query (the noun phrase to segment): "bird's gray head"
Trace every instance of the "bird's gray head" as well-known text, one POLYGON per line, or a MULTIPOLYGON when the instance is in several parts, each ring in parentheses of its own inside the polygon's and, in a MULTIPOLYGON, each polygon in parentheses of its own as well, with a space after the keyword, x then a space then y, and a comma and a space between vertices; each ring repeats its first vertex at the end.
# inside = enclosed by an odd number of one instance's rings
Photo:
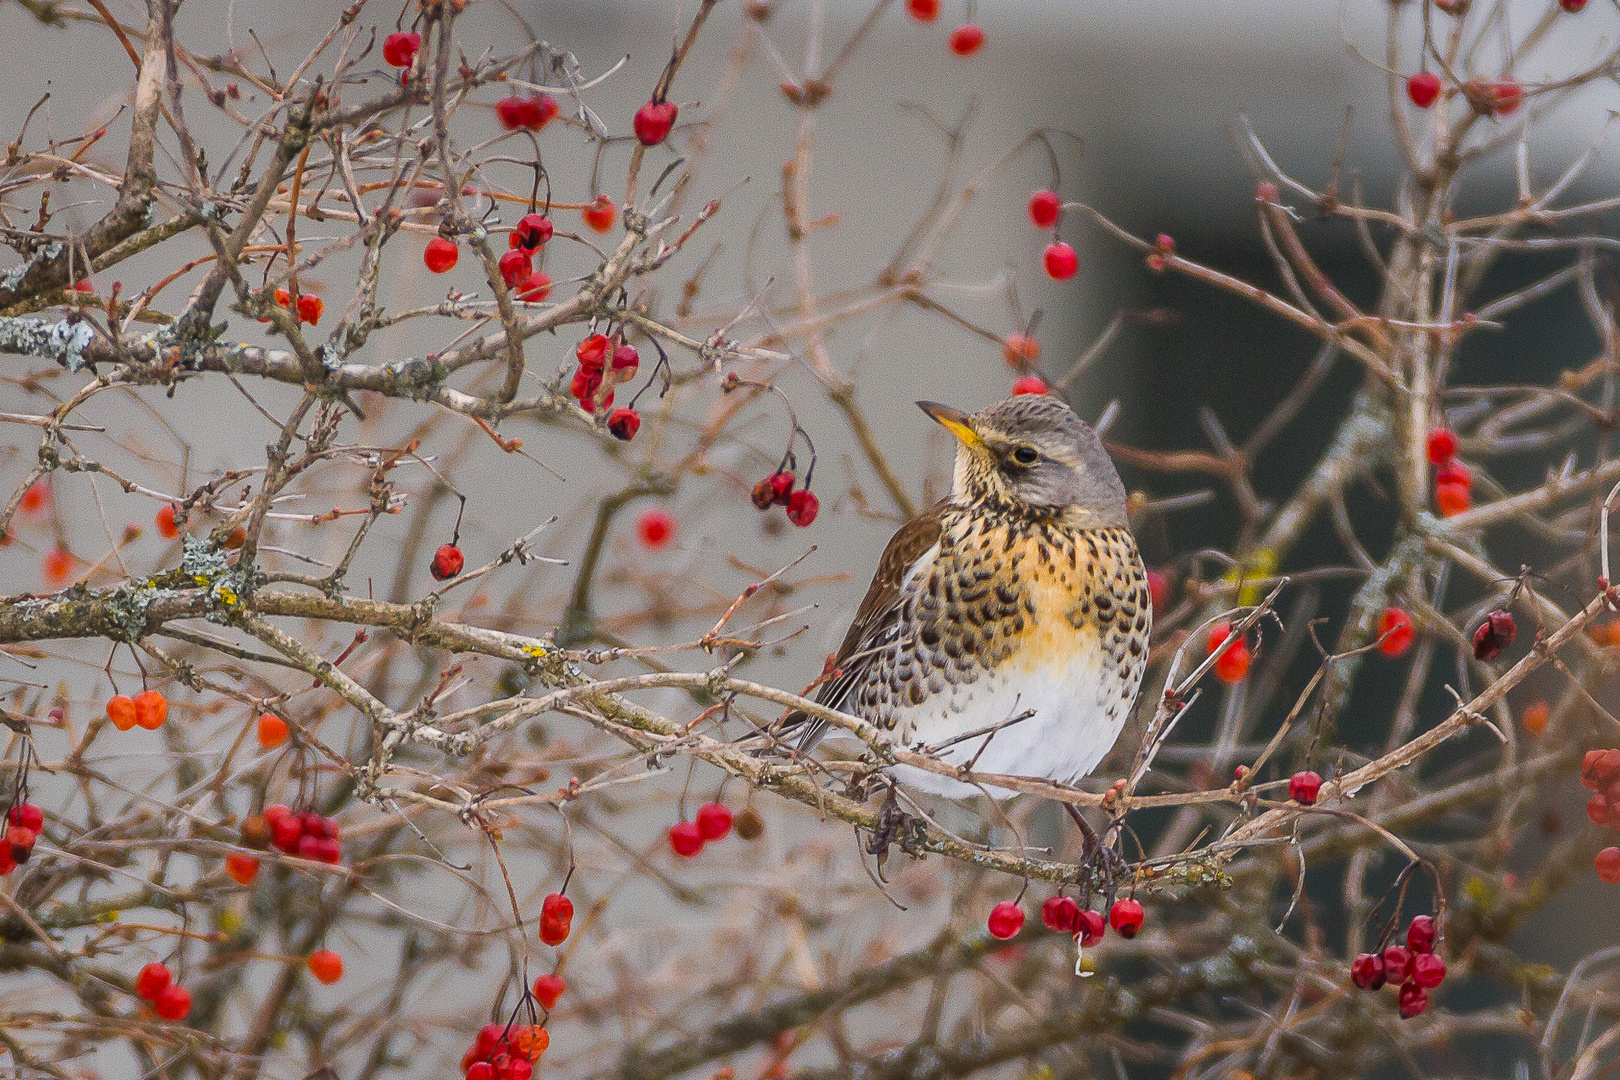
POLYGON ((918 402, 920 408, 959 439, 953 494, 959 498, 1010 502, 1045 509, 1072 508, 1085 516, 1087 526, 1126 526, 1126 491, 1095 430, 1062 401, 1047 395, 1018 395, 971 414, 932 402, 918 402))

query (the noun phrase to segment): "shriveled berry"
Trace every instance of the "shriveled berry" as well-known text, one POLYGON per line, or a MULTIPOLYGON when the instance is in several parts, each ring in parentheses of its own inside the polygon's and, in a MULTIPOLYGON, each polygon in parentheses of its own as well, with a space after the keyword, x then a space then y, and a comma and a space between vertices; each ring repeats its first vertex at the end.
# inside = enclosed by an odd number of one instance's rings
POLYGON ((1473 648, 1476 658, 1482 661, 1489 661, 1495 658, 1513 643, 1516 635, 1516 624, 1511 614, 1504 609, 1496 609, 1489 613, 1473 635, 1473 648))
POLYGON ((600 334, 592 334, 576 345, 575 353, 576 358, 582 369, 599 373, 604 370, 612 350, 613 342, 607 336, 600 334))
POLYGON ((430 565, 430 571, 435 580, 447 580, 460 574, 464 566, 464 555, 457 545, 448 543, 442 545, 437 549, 430 565))
POLYGON ((385 62, 392 66, 404 68, 410 67, 421 44, 421 34, 413 32, 396 32, 388 34, 383 43, 382 54, 385 62))
POLYGON ((1407 945, 1416 954, 1432 953, 1436 938, 1436 928, 1433 918, 1427 915, 1420 915, 1413 918, 1407 930, 1407 945))
POLYGON ((674 103, 666 101, 649 101, 638 109, 633 120, 633 128, 638 140, 645 146, 657 146, 667 139, 677 119, 678 109, 674 103))
POLYGON ((28 862, 39 835, 36 830, 19 825, 12 825, 6 829, 4 839, 14 863, 21 864, 28 862))
POLYGON ((622 441, 629 441, 633 439, 639 429, 641 421, 637 410, 627 407, 620 407, 613 410, 609 415, 607 426, 610 433, 616 438, 622 441))
POLYGON ((521 249, 511 249, 501 255, 498 261, 498 269, 508 288, 516 288, 532 274, 532 261, 529 253, 521 249))
POLYGON ((1309 806, 1315 804, 1322 782, 1320 775, 1313 771, 1302 771, 1296 773, 1290 778, 1288 788, 1290 798, 1304 806, 1309 806))
POLYGON ((1411 976, 1414 958, 1413 952, 1404 946, 1394 945, 1385 949, 1383 957, 1385 976, 1390 982, 1405 983, 1411 976))
POLYGON ((1363 990, 1374 991, 1380 989, 1386 981, 1382 956, 1377 953, 1361 953, 1353 961, 1351 967, 1351 978, 1354 985, 1363 990))
POLYGON ((733 815, 729 808, 719 802, 711 802, 701 805, 695 816, 695 823, 704 841, 712 842, 721 840, 729 834, 733 826, 733 815))
POLYGON ((232 853, 225 858, 225 867, 228 874, 238 885, 247 886, 251 885, 256 878, 260 865, 259 860, 252 856, 241 853, 232 853))
POLYGON ((616 375, 617 380, 622 382, 634 377, 639 365, 640 358, 638 350, 631 344, 620 344, 612 351, 611 369, 616 375))
POLYGON ((554 226, 549 218, 539 213, 529 213, 520 219, 512 235, 517 238, 518 246, 531 252, 538 249, 551 239, 554 233, 554 226))
POLYGON ((779 471, 763 479, 753 487, 750 498, 758 510, 767 510, 773 505, 785 505, 794 488, 795 478, 791 472, 779 471))
POLYGON ((1043 263, 1047 274, 1054 279, 1065 280, 1074 276, 1078 268, 1078 257, 1074 249, 1067 242, 1055 241, 1046 248, 1043 257, 1043 263))
POLYGON ((168 704, 163 694, 154 690, 145 690, 133 698, 136 723, 146 730, 156 730, 164 723, 168 710, 168 704))
POLYGON ((459 248, 457 244, 443 237, 435 237, 429 241, 424 250, 424 264, 431 273, 440 274, 447 272, 457 264, 459 257, 459 248))
POLYGON ((1033 193, 1028 200, 1027 213, 1034 226, 1042 230, 1053 228, 1061 215, 1062 201, 1057 193, 1048 189, 1041 189, 1033 193))
POLYGON ((1395 657, 1404 653, 1410 646, 1414 636, 1414 632, 1409 615, 1402 608, 1391 606, 1382 611, 1378 625, 1380 651, 1388 656, 1395 657))
POLYGON ((1401 987, 1399 998, 1399 1011, 1402 1019, 1410 1019, 1425 1011, 1430 1000, 1426 991, 1414 983, 1407 983, 1401 987))
POLYGON ((1596 855, 1594 862, 1594 867, 1601 880, 1610 884, 1620 884, 1620 847, 1611 846, 1603 849, 1596 855))
POLYGON ((1010 396, 1034 395, 1038 396, 1045 395, 1048 391, 1047 385, 1039 376, 1031 375, 1026 375, 1015 380, 1010 391, 1010 396))
POLYGON ((1446 974, 1446 966, 1443 958, 1436 954, 1426 953, 1415 957, 1413 965, 1412 980, 1419 988, 1432 989, 1442 984, 1446 974))
POLYGON ((563 977, 555 973, 539 975, 535 980, 532 988, 535 996, 543 1008, 549 1011, 555 1008, 557 1002, 566 989, 566 982, 563 977))
POLYGON ((815 494, 809 490, 801 489, 792 493, 789 497, 786 512, 789 521, 799 527, 807 527, 813 523, 819 511, 819 500, 815 494))
POLYGON ((969 56, 980 50, 985 42, 985 34, 982 28, 974 23, 966 23, 953 30, 948 40, 951 50, 959 56, 969 56))
POLYGON ((152 962, 147 964, 140 969, 134 982, 136 994, 147 1001, 152 1001, 173 982, 172 971, 162 963, 152 962))
POLYGON ((1115 902, 1109 913, 1109 925, 1125 939, 1134 938, 1142 927, 1145 916, 1143 906, 1133 898, 1125 898, 1115 902))
POLYGON ((757 839, 764 833, 764 823, 762 817, 751 807, 746 807, 735 816, 734 828, 737 834, 743 841, 752 841, 757 839))
POLYGON ((1062 896, 1053 896, 1044 901, 1041 908, 1041 919, 1047 929, 1056 932, 1073 934, 1079 929, 1080 919, 1080 910, 1078 904, 1072 897, 1062 896))
POLYGON ((1438 98, 1442 88, 1441 80, 1437 74, 1427 71, 1420 71, 1408 77, 1406 87, 1409 98, 1418 108, 1429 109, 1438 98))
POLYGON ((286 721, 272 713, 260 714, 257 723, 257 739, 262 748, 271 749, 282 744, 289 735, 289 727, 286 721))
POLYGON ((654 550, 664 547, 670 543, 676 533, 676 519, 665 510, 653 509, 643 513, 638 520, 636 526, 637 538, 646 547, 654 550))
POLYGON ((1106 929, 1106 921, 1102 913, 1085 908, 1078 913, 1075 933, 1080 945, 1087 947, 1095 945, 1102 940, 1106 929))
POLYGON ((1426 449, 1428 460, 1435 465, 1445 465, 1455 454, 1458 447, 1458 441, 1454 432, 1446 428, 1437 428, 1430 431, 1426 441, 1426 449))
POLYGON ((617 212, 616 204, 607 196, 599 194, 581 212, 583 222, 595 232, 604 233, 612 228, 617 212))
POLYGON ((674 824, 669 828, 667 836, 671 848, 676 855, 686 858, 696 857, 701 851, 705 842, 704 838, 697 824, 691 821, 681 821, 674 824))
POLYGON ((1024 912, 1015 901, 1001 901, 994 906, 987 920, 987 929, 991 936, 999 940, 1006 940, 1015 936, 1023 927, 1025 920, 1024 912))

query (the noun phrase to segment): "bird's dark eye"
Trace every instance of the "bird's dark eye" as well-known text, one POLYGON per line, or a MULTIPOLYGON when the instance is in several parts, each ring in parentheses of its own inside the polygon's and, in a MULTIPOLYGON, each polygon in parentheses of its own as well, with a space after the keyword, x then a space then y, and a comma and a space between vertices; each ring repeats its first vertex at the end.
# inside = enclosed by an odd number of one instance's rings
POLYGON ((1013 453, 1013 457, 1015 461, 1022 465, 1032 465, 1037 461, 1039 456, 1037 452, 1033 447, 1027 446, 1020 446, 1013 453))

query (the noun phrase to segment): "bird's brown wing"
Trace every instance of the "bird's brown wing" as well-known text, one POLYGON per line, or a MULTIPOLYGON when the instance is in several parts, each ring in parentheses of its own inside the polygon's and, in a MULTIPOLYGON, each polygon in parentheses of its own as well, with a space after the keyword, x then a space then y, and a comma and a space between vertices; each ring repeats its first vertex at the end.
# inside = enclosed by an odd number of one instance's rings
MULTIPOLYGON (((899 629, 899 616, 904 597, 903 586, 914 566, 938 543, 943 530, 944 514, 950 503, 947 498, 906 523, 891 538, 879 562, 878 569, 840 647, 835 664, 840 673, 819 687, 814 700, 833 709, 844 709, 849 692, 863 681, 864 672, 893 640, 899 629)), ((799 711, 784 717, 782 731, 797 729, 799 749, 807 750, 818 741, 826 726, 825 721, 811 720, 799 711)))

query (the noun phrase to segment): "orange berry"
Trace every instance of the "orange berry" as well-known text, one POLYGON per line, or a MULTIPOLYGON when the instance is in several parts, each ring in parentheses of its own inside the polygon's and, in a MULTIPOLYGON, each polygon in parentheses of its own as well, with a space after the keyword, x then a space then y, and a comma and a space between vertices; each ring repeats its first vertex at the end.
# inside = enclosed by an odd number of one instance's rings
POLYGON ((106 708, 106 715, 119 731, 127 731, 134 727, 137 721, 137 710, 134 700, 127 695, 119 694, 109 699, 106 708))
POLYGON ((238 884, 244 886, 251 885, 255 879, 260 867, 259 860, 252 856, 240 853, 233 853, 225 858, 225 867, 230 877, 238 884))
POLYGON ((1469 489, 1460 483, 1439 483, 1435 489, 1435 500, 1437 509, 1443 517, 1450 517, 1468 510, 1471 504, 1469 489))
POLYGON ((314 977, 323 984, 331 984, 341 979, 343 974, 343 960, 339 954, 329 949, 322 949, 311 954, 307 959, 307 966, 314 977))
POLYGON ((46 582, 54 586, 64 585, 72 576, 74 568, 74 559, 68 552, 59 547, 54 547, 44 555, 42 562, 43 574, 46 582))
POLYGON ((245 528, 241 526, 237 526, 228 534, 224 541, 224 548, 233 550, 241 548, 245 544, 246 536, 245 528))
POLYGON ((605 195, 599 195, 581 211, 582 217, 586 225, 598 233, 604 233, 612 228, 617 212, 617 208, 613 201, 605 195))
POLYGON ((26 513, 34 513, 43 509, 49 504, 50 489, 42 479, 33 483, 24 493, 19 504, 19 509, 26 513))
POLYGON ((163 694, 154 690, 146 690, 135 696, 132 702, 136 721, 143 729, 156 730, 163 724, 167 716, 168 704, 163 694))
POLYGON ((1526 731, 1533 736, 1541 736, 1547 728, 1550 710, 1548 704, 1544 701, 1537 701, 1530 704, 1522 713, 1521 721, 1526 731))
POLYGON ((176 520, 176 510, 173 504, 165 504, 158 512, 156 516, 156 526, 161 536, 167 539, 175 539, 179 534, 179 529, 176 520))
POLYGON ((257 727, 257 738, 261 747, 268 749, 281 745, 286 739, 289 733, 288 724, 281 718, 271 713, 264 713, 258 718, 257 727))
POLYGON ((1020 333, 1015 333, 1007 337, 1002 344, 1003 356, 1007 363, 1016 370, 1025 370, 1031 367, 1038 361, 1041 354, 1040 344, 1033 337, 1020 333))

